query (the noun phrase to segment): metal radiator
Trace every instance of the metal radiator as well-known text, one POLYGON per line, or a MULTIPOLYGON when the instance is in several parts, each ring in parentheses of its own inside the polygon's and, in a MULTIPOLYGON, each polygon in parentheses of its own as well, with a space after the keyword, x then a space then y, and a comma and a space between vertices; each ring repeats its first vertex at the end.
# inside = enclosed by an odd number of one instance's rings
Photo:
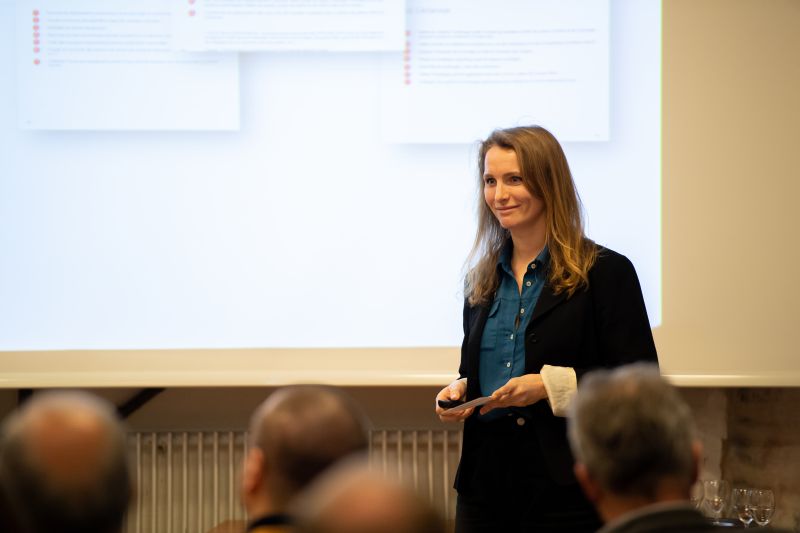
MULTIPOLYGON (((147 432, 131 434, 129 442, 136 484, 136 497, 127 517, 125 533, 205 533, 227 522, 240 522, 248 519, 239 499, 240 473, 243 460, 247 452, 247 437, 245 432, 207 432, 147 432)), ((450 520, 454 517, 455 493, 451 487, 460 454, 461 430, 403 430, 373 430, 370 435, 369 459, 371 466, 408 484, 450 520)))

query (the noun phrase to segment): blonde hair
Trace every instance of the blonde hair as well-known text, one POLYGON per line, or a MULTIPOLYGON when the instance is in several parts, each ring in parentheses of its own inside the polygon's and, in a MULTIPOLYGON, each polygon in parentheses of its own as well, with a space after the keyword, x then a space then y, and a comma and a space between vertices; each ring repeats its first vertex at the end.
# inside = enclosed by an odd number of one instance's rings
POLYGON ((565 156, 559 143, 550 132, 538 126, 496 130, 480 145, 478 164, 479 191, 478 226, 474 243, 467 260, 470 267, 467 275, 466 294, 470 305, 485 304, 491 299, 499 284, 496 266, 500 254, 510 235, 500 224, 483 198, 483 177, 485 170, 485 155, 494 146, 515 151, 523 181, 529 192, 544 202, 546 222, 546 240, 550 256, 548 282, 556 294, 565 291, 569 297, 581 287, 588 287, 588 274, 598 255, 596 244, 584 235, 580 200, 565 156))

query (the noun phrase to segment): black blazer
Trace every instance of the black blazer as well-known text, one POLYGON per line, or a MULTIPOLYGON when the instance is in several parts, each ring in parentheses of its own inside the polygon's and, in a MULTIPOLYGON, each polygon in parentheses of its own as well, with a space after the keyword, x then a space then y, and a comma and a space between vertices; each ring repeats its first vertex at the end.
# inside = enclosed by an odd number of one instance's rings
MULTIPOLYGON (((614 367, 637 361, 657 362, 657 355, 639 282, 632 263, 624 256, 600 246, 598 260, 589 272, 589 287, 578 291, 568 298, 565 293, 555 294, 549 284, 544 287, 525 332, 525 374, 540 373, 543 364, 574 368, 578 379, 592 369, 614 367)), ((529 439, 527 450, 535 446, 534 453, 540 454, 547 474, 558 484, 574 484, 573 461, 566 437, 566 418, 555 416, 545 400, 526 407, 512 409, 528 423, 520 438, 529 439)), ((482 487, 491 488, 492 481, 480 472, 494 472, 508 463, 492 465, 494 454, 482 453, 479 441, 488 424, 478 420, 475 414, 465 422, 461 462, 454 486, 459 492, 480 493, 482 487)), ((461 351, 460 376, 467 378, 467 400, 481 396, 478 372, 481 339, 491 304, 484 305, 472 307, 464 303, 464 338, 461 351)))

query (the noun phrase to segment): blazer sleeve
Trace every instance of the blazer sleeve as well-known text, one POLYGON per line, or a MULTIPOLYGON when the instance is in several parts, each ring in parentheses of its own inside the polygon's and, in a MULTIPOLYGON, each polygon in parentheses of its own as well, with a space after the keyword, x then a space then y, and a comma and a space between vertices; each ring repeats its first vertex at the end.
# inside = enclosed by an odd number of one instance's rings
MULTIPOLYGON (((595 319, 598 349, 601 358, 597 366, 609 368, 641 361, 658 363, 656 350, 639 281, 634 266, 627 257, 607 249, 601 249, 597 263, 590 273, 590 283, 589 287, 595 319)), ((594 368, 575 368, 577 380, 594 368)))
POLYGON ((463 330, 464 334, 461 349, 461 353, 459 369, 459 379, 466 378, 468 373, 468 361, 467 347, 470 329, 469 319, 470 315, 470 308, 468 302, 465 297, 463 312, 463 330))

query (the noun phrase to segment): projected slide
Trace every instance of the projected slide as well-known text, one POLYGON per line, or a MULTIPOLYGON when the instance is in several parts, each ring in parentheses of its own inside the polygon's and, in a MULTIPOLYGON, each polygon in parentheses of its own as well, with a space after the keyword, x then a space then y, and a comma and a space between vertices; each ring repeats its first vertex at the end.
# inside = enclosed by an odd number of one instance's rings
POLYGON ((498 0, 490 3, 472 0, 409 0, 407 28, 403 54, 386 59, 383 75, 382 134, 385 141, 403 143, 450 143, 473 142, 498 125, 547 124, 562 141, 601 141, 609 139, 609 1, 561 0, 498 0))
MULTIPOLYGON (((478 185, 475 142, 497 127, 536 123, 553 130, 562 142, 587 214, 588 236, 629 257, 637 269, 652 325, 659 324, 661 307, 660 4, 657 0, 598 1, 418 0, 409 1, 409 84, 405 83, 403 52, 276 51, 235 54, 227 51, 174 53, 170 40, 173 0, 0 0, 0 137, 0 350, 199 348, 458 347, 462 340, 464 262, 475 236, 478 185)), ((283 0, 287 9, 312 5, 306 0, 283 0)), ((239 0, 240 5, 261 6, 258 0, 239 0)), ((360 1, 341 0, 338 4, 368 6, 360 1)))
POLYGON ((71 130, 236 130, 239 126, 239 91, 238 56, 234 54, 190 54, 174 52, 172 41, 172 14, 161 0, 119 0, 112 2, 97 0, 21 0, 17 9, 17 34, 19 99, 18 114, 20 127, 26 129, 71 130))
POLYGON ((176 21, 177 45, 181 50, 262 51, 398 51, 402 49, 405 21, 405 0, 247 0, 172 0, 176 21))

